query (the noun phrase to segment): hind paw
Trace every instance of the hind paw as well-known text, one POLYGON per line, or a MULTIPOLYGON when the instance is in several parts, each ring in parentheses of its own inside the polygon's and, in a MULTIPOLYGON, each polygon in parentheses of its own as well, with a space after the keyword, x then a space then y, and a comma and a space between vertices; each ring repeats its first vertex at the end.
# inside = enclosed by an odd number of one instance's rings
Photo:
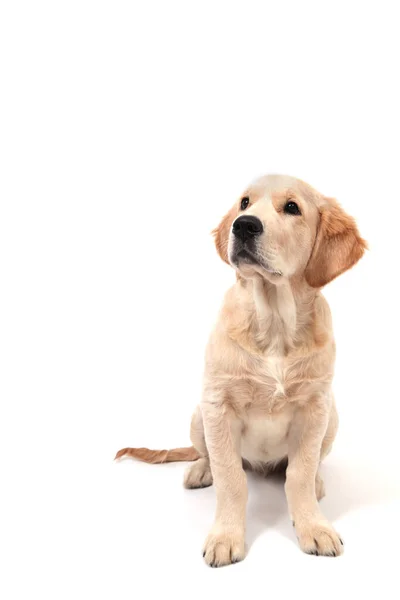
POLYGON ((210 466, 208 458, 203 457, 199 459, 189 466, 187 468, 184 475, 184 487, 191 489, 201 488, 211 486, 213 482, 210 466))

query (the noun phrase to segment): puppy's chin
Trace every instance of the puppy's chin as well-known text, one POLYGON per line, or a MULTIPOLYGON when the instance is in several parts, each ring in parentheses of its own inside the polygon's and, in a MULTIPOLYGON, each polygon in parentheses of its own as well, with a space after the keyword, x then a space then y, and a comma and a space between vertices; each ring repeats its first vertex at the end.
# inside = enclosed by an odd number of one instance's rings
POLYGON ((232 252, 229 257, 231 265, 235 268, 242 277, 246 279, 251 279, 255 277, 260 277, 272 283, 276 284, 280 283, 283 278, 281 273, 274 270, 258 262, 255 257, 245 250, 241 250, 239 253, 232 252))
POLYGON ((281 273, 270 272, 260 265, 255 263, 250 264, 250 263, 240 261, 233 264, 234 267, 243 278, 248 279, 252 279, 260 277, 271 283, 275 285, 279 285, 283 282, 284 278, 281 273))

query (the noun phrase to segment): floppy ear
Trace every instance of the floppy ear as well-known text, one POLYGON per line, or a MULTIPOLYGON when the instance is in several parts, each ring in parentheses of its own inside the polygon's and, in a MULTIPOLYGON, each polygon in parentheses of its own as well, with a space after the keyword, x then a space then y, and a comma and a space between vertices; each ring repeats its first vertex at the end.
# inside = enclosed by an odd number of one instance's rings
POLYGON ((213 230, 214 239, 217 251, 222 260, 228 264, 229 264, 228 253, 228 246, 229 236, 232 226, 233 222, 236 217, 237 213, 236 204, 230 210, 223 218, 221 222, 218 227, 213 230))
POLYGON ((332 199, 327 199, 328 203, 320 209, 320 222, 313 250, 304 274, 309 285, 316 288, 322 287, 353 266, 362 256, 367 246, 366 242, 361 238, 354 219, 345 213, 336 201, 332 199))

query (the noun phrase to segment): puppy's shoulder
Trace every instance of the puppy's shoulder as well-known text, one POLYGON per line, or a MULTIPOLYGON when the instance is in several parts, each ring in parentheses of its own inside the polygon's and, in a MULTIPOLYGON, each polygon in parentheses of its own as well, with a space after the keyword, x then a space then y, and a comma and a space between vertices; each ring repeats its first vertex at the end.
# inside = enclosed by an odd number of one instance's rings
POLYGON ((325 297, 320 293, 315 297, 313 320, 313 332, 314 342, 317 347, 323 346, 332 339, 333 334, 332 331, 332 319, 329 305, 325 297))

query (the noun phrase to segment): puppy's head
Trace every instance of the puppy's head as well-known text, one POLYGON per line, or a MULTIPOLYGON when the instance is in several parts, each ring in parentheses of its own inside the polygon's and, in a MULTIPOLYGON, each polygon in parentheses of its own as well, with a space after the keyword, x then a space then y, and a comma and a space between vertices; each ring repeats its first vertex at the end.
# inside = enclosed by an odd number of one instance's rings
POLYGON ((354 220, 344 212, 335 200, 323 196, 305 183, 292 177, 277 175, 270 175, 259 179, 249 186, 221 222, 214 232, 217 250, 224 261, 231 265, 245 278, 258 274, 276 285, 295 276, 303 276, 311 287, 322 287, 355 264, 362 256, 366 247, 365 241, 360 237, 354 220))

